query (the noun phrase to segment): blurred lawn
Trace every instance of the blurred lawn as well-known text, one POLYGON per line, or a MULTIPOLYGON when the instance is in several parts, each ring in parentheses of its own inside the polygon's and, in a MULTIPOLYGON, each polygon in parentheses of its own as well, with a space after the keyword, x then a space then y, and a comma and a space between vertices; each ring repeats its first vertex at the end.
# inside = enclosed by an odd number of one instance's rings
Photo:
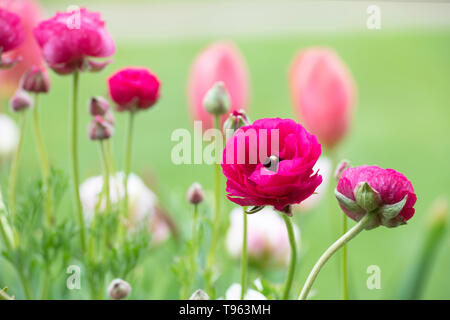
MULTIPOLYGON (((359 102, 352 131, 339 150, 339 157, 350 159, 354 165, 371 164, 394 168, 404 173, 412 182, 418 196, 416 215, 407 226, 392 230, 381 228, 362 234, 349 245, 350 273, 353 298, 368 299, 393 297, 401 279, 417 251, 426 218, 426 210, 437 195, 450 195, 450 90, 449 86, 450 64, 450 32, 410 32, 388 33, 383 31, 331 36, 292 36, 272 39, 254 38, 242 38, 234 39, 242 50, 249 64, 252 84, 250 114, 252 120, 264 117, 294 117, 289 97, 287 81, 287 68, 297 49, 313 45, 324 45, 334 47, 347 63, 355 76, 359 92, 359 102), (381 267, 382 289, 370 291, 366 287, 366 270, 369 265, 377 265, 381 267)), ((186 102, 186 81, 189 67, 196 53, 213 39, 164 44, 143 43, 134 45, 119 45, 114 64, 101 74, 83 74, 81 78, 80 115, 81 122, 80 151, 81 178, 101 173, 97 145, 87 139, 86 128, 89 118, 86 102, 91 95, 106 95, 106 77, 116 69, 129 65, 147 66, 157 73, 162 81, 162 99, 153 109, 137 115, 133 160, 134 171, 144 175, 161 198, 162 204, 170 210, 179 227, 188 230, 189 207, 183 203, 185 190, 194 181, 198 181, 208 189, 212 186, 212 168, 205 165, 173 165, 170 158, 171 148, 176 144, 169 139, 175 128, 192 128, 186 102)), ((68 171, 68 109, 70 78, 52 75, 52 92, 41 99, 41 117, 45 139, 52 164, 68 171)), ((178 298, 177 281, 169 269, 173 258, 178 252, 178 246, 172 241, 156 250, 136 272, 136 276, 144 274, 144 279, 134 283, 132 297, 141 299, 178 298)), ((302 252, 293 292, 297 294, 313 264, 335 236, 331 234, 333 220, 329 219, 328 204, 324 202, 314 212, 297 215, 296 219, 302 231, 302 252)), ((450 298, 450 238, 447 232, 444 244, 440 249, 424 297, 432 299, 450 298)), ((315 285, 317 292, 316 298, 341 298, 335 257, 322 272, 315 285)), ((22 186, 39 176, 40 172, 30 128, 28 128, 21 165, 20 179, 22 186)), ((239 266, 218 253, 219 265, 223 272, 219 282, 219 296, 228 285, 239 280, 239 266)), ((125 115, 119 114, 113 145, 118 165, 122 167, 125 129, 125 115)), ((71 214, 70 197, 68 193, 60 215, 71 214)), ((267 274, 272 280, 284 281, 284 270, 267 274)), ((4 272, 0 272, 0 283, 12 276, 11 270, 4 267, 4 272)), ((335 214, 340 216, 337 205, 333 203, 335 214)), ((79 293, 70 293, 69 298, 77 298, 79 293)), ((54 286, 63 288, 65 280, 54 286)), ((227 202, 226 216, 232 205, 227 202)), ((255 270, 251 275, 253 279, 259 274, 255 270)))

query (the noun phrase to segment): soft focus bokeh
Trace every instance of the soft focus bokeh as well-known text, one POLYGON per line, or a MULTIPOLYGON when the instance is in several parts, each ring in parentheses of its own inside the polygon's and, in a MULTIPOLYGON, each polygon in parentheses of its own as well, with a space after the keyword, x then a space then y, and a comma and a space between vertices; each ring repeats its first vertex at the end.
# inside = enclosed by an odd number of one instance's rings
MULTIPOLYGON (((366 26, 368 2, 340 1, 301 2, 297 1, 220 1, 119 1, 67 1, 41 0, 45 18, 53 15, 56 10, 65 11, 68 5, 85 5, 91 10, 100 12, 116 42, 117 50, 113 63, 100 73, 82 73, 80 89, 80 158, 81 180, 101 173, 100 159, 96 144, 88 139, 87 126, 90 119, 87 102, 92 95, 106 95, 106 77, 123 66, 145 66, 156 72, 162 83, 161 99, 153 109, 139 114, 136 124, 132 170, 140 175, 158 196, 160 203, 172 217, 180 232, 178 240, 173 239, 153 249, 151 253, 127 280, 133 288, 130 298, 145 299, 177 299, 179 288, 176 277, 170 270, 174 257, 180 254, 180 242, 190 235, 191 208, 185 200, 185 191, 195 181, 201 182, 206 192, 206 198, 212 205, 213 167, 206 165, 174 165, 171 160, 171 151, 176 142, 171 141, 171 133, 178 128, 193 129, 187 103, 187 81, 190 67, 197 53, 214 40, 232 40, 241 50, 248 64, 251 84, 249 115, 252 120, 267 117, 297 118, 291 104, 288 81, 288 69, 297 51, 310 46, 328 46, 334 48, 353 73, 358 91, 357 106, 350 132, 337 149, 337 157, 349 159, 353 165, 372 164, 395 169, 405 174, 412 182, 417 195, 416 214, 406 226, 393 229, 379 228, 370 232, 364 232, 349 245, 349 267, 351 298, 365 299, 394 298, 400 283, 418 252, 427 219, 427 210, 438 195, 450 196, 450 89, 450 3, 378 2, 381 9, 381 30, 369 30, 366 26), (381 267, 381 290, 369 290, 366 285, 367 269, 371 264, 381 267)), ((292 293, 297 294, 308 273, 319 256, 337 237, 341 214, 335 199, 329 195, 311 211, 294 214, 294 219, 301 231, 302 245, 292 293)), ((71 78, 58 76, 50 71, 52 89, 40 99, 42 128, 51 163, 69 173, 68 141, 69 91, 71 78)), ((450 299, 450 234, 446 233, 422 297, 428 299, 450 299)), ((314 286, 315 298, 332 299, 341 297, 338 253, 323 270, 314 286)), ((40 172, 31 128, 27 128, 20 168, 19 191, 29 182, 39 178, 40 172)), ((221 276, 218 281, 218 295, 223 297, 229 285, 239 281, 240 263, 220 253, 221 276)), ((123 168, 126 117, 118 112, 113 146, 118 168, 123 168)), ((61 298, 88 298, 88 290, 65 290, 66 274, 61 274, 54 295, 61 298)), ((266 269, 262 271, 252 268, 249 275, 251 282, 261 275, 274 282, 283 283, 286 269, 266 269)), ((15 273, 7 263, 0 259, 0 285, 19 288, 15 273)), ((72 215, 71 197, 67 192, 58 215, 72 215)), ((9 168, 4 166, 0 168, 2 189, 5 190, 9 168)), ((234 207, 230 201, 223 200, 225 222, 234 207)), ((2 96, 2 112, 10 114, 6 96, 2 96)), ((217 249, 225 253, 224 240, 217 249)))

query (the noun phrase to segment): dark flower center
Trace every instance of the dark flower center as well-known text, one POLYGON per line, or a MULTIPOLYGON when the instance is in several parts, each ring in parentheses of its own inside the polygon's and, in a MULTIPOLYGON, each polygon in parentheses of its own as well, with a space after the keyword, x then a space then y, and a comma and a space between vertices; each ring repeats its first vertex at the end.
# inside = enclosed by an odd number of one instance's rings
POLYGON ((265 161, 263 162, 263 166, 265 167, 269 170, 275 172, 277 171, 279 162, 283 160, 279 158, 279 157, 275 155, 270 155, 272 156, 267 157, 265 161))

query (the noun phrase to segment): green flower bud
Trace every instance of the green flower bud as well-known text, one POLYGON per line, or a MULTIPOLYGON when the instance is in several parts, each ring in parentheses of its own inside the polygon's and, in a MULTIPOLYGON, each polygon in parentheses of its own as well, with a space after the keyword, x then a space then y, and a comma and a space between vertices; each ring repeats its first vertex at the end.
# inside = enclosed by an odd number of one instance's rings
POLYGON ((381 199, 379 194, 366 182, 361 182, 355 187, 354 192, 355 199, 357 204, 368 212, 372 211, 380 207, 381 203, 381 199))
POLYGON ((226 134, 228 131, 233 132, 242 127, 248 125, 250 125, 250 120, 247 115, 245 111, 242 109, 238 111, 236 110, 231 113, 225 122, 223 126, 223 130, 226 134))
POLYGON ((229 95, 227 91, 223 82, 216 82, 212 88, 208 90, 204 97, 203 102, 203 106, 208 113, 215 115, 222 115, 228 112, 231 104, 229 95))

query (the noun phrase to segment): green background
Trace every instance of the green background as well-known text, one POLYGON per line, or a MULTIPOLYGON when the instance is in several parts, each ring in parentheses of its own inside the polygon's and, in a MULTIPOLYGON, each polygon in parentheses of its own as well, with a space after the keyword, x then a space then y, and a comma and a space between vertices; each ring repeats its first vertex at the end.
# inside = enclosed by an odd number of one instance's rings
MULTIPOLYGON (((296 35, 252 38, 242 37, 229 38, 239 46, 248 63, 251 80, 250 116, 252 120, 267 117, 295 118, 288 91, 287 71, 290 63, 297 50, 314 45, 330 46, 336 50, 352 71, 358 88, 358 103, 350 133, 339 146, 338 157, 350 159, 353 165, 372 164, 395 169, 405 174, 412 182, 417 195, 416 214, 407 225, 396 229, 379 228, 362 234, 349 245, 349 255, 352 298, 371 299, 394 297, 402 278, 410 268, 421 244, 427 220, 427 210, 437 196, 450 194, 450 89, 449 85, 450 65, 450 31, 429 30, 383 31, 376 32, 364 31, 334 35, 296 35), (366 268, 371 265, 378 265, 381 269, 381 290, 368 290, 366 268)), ((96 144, 87 138, 86 128, 90 118, 87 109, 88 98, 94 95, 106 95, 106 79, 114 70, 126 66, 145 66, 157 73, 162 82, 161 99, 153 109, 137 114, 132 171, 139 173, 159 196, 161 204, 166 207, 185 237, 189 235, 190 208, 185 203, 185 191, 192 182, 198 181, 210 192, 212 185, 213 168, 206 165, 175 165, 170 161, 171 149, 176 144, 169 139, 174 129, 181 128, 192 130, 186 99, 187 74, 197 52, 217 38, 206 38, 163 43, 118 43, 114 63, 100 74, 81 74, 80 117, 80 164, 82 180, 101 173, 100 160, 96 144)), ((302 246, 293 292, 297 293, 314 263, 335 237, 332 230, 339 230, 340 214, 334 199, 329 197, 311 212, 296 215, 295 220, 302 232, 302 246), (334 207, 333 219, 329 210, 334 207)), ((51 92, 41 98, 41 122, 51 163, 69 173, 68 140, 68 118, 71 78, 51 74, 52 85, 51 92)), ((178 243, 172 240, 153 250, 129 280, 133 288, 131 299, 176 299, 178 295, 177 281, 170 269, 174 256, 180 254, 182 237, 178 243)), ((423 294, 424 299, 450 299, 450 236, 448 232, 440 248, 423 294)), ((333 299, 341 297, 338 270, 338 255, 323 270, 315 284, 316 298, 333 299)), ((21 188, 38 177, 40 171, 31 128, 27 128, 23 155, 20 165, 20 178, 21 188)), ((218 284, 218 293, 222 296, 230 283, 239 282, 239 263, 219 253, 218 264, 222 272, 218 284)), ((117 124, 113 142, 117 164, 122 169, 125 134, 125 114, 117 114, 117 124)), ((14 272, 0 259, 0 284, 7 283, 11 289, 19 288, 14 272)), ((264 275, 274 281, 284 281, 285 270, 265 270, 264 275)), ((71 214, 70 194, 66 194, 60 215, 71 214)), ((68 293, 67 298, 87 298, 88 290, 68 293)), ((263 273, 254 268, 250 273, 252 281, 263 273)), ((54 290, 61 290, 65 282, 63 273, 60 284, 54 283, 54 290)), ((224 199, 227 208, 222 213, 227 216, 233 205, 224 199)))

